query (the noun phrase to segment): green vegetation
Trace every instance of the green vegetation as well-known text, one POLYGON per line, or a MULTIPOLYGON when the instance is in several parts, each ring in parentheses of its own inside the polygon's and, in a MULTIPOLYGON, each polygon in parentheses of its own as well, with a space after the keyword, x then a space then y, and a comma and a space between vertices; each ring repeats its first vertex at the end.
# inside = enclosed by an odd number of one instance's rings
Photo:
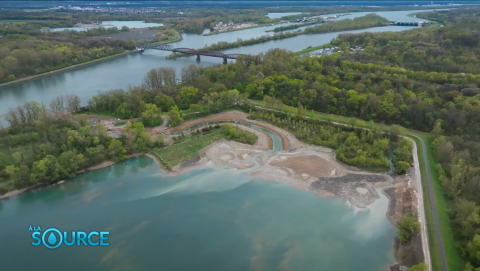
POLYGON ((412 271, 427 271, 428 269, 427 265, 424 263, 420 263, 417 265, 412 266, 410 269, 407 270, 412 271))
POLYGON ((102 124, 94 125, 87 123, 87 117, 82 115, 72 116, 72 113, 78 111, 80 100, 76 95, 58 96, 49 105, 52 113, 47 112, 47 105, 34 102, 29 102, 22 106, 9 110, 5 118, 10 124, 10 128, 0 130, 0 178, 4 180, 13 180, 12 186, 2 189, 2 193, 9 189, 26 187, 41 183, 54 181, 64 178, 73 177, 78 171, 106 160, 118 161, 124 159, 128 153, 145 152, 151 148, 163 145, 161 138, 154 142, 149 133, 145 132, 143 124, 139 122, 135 123, 129 122, 126 126, 126 135, 118 139, 114 139, 108 136, 105 128, 102 124))
POLYGON ((237 141, 243 143, 253 145, 257 141, 258 137, 254 134, 250 132, 245 131, 238 128, 234 128, 231 124, 224 124, 222 127, 222 131, 226 136, 228 139, 237 141))
MULTIPOLYGON (((268 30, 265 32, 280 32, 288 30, 291 30, 299 28, 310 25, 318 24, 320 20, 316 19, 313 21, 305 23, 291 24, 286 26, 282 26, 274 28, 274 29, 268 30)), ((284 17, 283 19, 285 19, 284 17)))
POLYGON ((295 54, 300 55, 311 52, 316 50, 328 48, 332 48, 333 46, 333 45, 329 43, 321 45, 312 47, 312 46, 307 47, 307 48, 297 52, 295 52, 295 54))
POLYGON ((267 97, 265 107, 278 111, 265 111, 252 114, 250 118, 264 120, 293 133, 299 139, 310 144, 330 147, 336 150, 336 155, 339 160, 347 164, 359 167, 373 169, 380 169, 384 170, 388 169, 388 156, 391 150, 396 147, 395 152, 403 149, 402 147, 409 144, 404 142, 400 137, 403 132, 399 129, 391 129, 389 134, 385 134, 378 128, 369 126, 369 130, 361 128, 368 126, 363 122, 358 121, 350 122, 351 126, 337 126, 330 123, 316 119, 312 112, 306 117, 306 111, 300 106, 295 114, 283 111, 283 106, 280 101, 274 101, 274 106, 269 105, 271 98, 267 97))
POLYGON ((220 126, 212 127, 204 127, 201 132, 192 134, 192 139, 183 138, 179 137, 180 140, 185 142, 177 143, 173 145, 152 151, 153 154, 159 159, 166 169, 171 170, 175 165, 191 159, 197 155, 200 150, 221 139, 225 139, 234 140, 242 143, 253 144, 257 141, 257 137, 255 134, 233 127, 229 124, 224 124, 219 132, 218 127, 220 126), (199 134, 205 134, 200 136, 199 134))
POLYGON ((178 33, 175 29, 167 27, 163 26, 165 27, 158 27, 158 32, 154 34, 156 42, 161 43, 166 43, 174 41, 178 39, 179 38, 179 34, 178 33))
MULTIPOLYGON (((32 30, 30 25, 26 23, 9 23, 8 25, 0 26, 0 32, 4 33, 0 43, 0 49, 6 52, 0 56, 0 83, 10 82, 20 78, 39 74, 64 68, 123 53, 134 48, 133 42, 119 39, 105 39, 93 38, 87 37, 91 35, 103 34, 102 28, 94 29, 82 32, 82 39, 77 32, 73 31, 62 33, 43 33, 39 28, 32 30)), ((120 31, 116 28, 105 32, 120 31)))
POLYGON ((152 153, 156 155, 165 167, 170 171, 175 165, 193 158, 202 149, 216 141, 226 138, 224 134, 220 132, 216 132, 203 136, 193 139, 189 141, 176 144, 163 148, 155 150, 152 153))
POLYGON ((413 234, 418 234, 420 231, 420 224, 416 215, 406 215, 399 221, 397 234, 398 238, 401 243, 405 243, 409 242, 413 234))

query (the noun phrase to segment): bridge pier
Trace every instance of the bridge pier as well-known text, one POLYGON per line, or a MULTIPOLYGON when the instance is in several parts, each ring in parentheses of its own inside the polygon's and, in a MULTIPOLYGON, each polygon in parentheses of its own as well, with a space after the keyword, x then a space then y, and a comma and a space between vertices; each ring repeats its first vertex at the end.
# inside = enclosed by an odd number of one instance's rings
POLYGON ((227 58, 225 57, 223 57, 223 63, 224 65, 227 64, 227 58))
POLYGON ((201 60, 200 56, 198 53, 196 56, 196 60, 199 61, 201 60))

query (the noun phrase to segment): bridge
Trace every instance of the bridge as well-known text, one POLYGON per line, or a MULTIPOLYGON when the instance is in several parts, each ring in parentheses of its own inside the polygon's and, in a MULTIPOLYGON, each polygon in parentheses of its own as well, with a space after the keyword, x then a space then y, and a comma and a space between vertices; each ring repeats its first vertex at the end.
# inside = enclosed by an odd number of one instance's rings
POLYGON ((390 22, 391 25, 402 26, 422 26, 429 23, 430 22, 422 22, 424 21, 416 22, 399 22, 394 21, 390 22))
POLYGON ((202 50, 198 50, 187 48, 175 48, 171 45, 165 44, 143 43, 136 46, 136 51, 142 52, 147 49, 152 49, 166 51, 170 51, 173 53, 181 53, 191 55, 196 55, 196 59, 200 61, 200 56, 207 56, 214 57, 223 58, 223 63, 226 64, 228 59, 236 59, 240 56, 245 57, 251 57, 251 55, 239 54, 232 53, 228 54, 223 53, 218 51, 202 50))

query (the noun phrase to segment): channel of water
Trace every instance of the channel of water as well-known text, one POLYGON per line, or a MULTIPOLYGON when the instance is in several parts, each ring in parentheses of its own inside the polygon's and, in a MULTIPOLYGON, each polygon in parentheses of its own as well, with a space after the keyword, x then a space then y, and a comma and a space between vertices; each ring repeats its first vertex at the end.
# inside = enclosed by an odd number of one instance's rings
MULTIPOLYGON (((42 102, 48 104, 53 98, 63 94, 75 94, 79 96, 83 106, 87 104, 89 99, 100 91, 104 91, 132 86, 140 85, 143 77, 150 69, 161 67, 173 67, 179 77, 181 68, 193 64, 209 66, 223 63, 221 58, 203 57, 199 63, 193 57, 183 57, 175 59, 164 59, 171 52, 148 50, 143 53, 132 54, 98 63, 93 65, 12 86, 5 87, 0 89, 0 115, 4 115, 10 109, 30 101, 42 102)), ((298 51, 310 46, 315 46, 330 42, 334 38, 343 33, 379 32, 390 31, 401 31, 416 28, 411 27, 387 26, 351 31, 347 31, 309 35, 302 35, 287 39, 274 41, 243 47, 230 49, 222 52, 231 53, 257 54, 273 48, 281 48, 293 51, 298 51)), ((235 41, 239 38, 247 39, 274 34, 264 32, 281 25, 274 25, 230 32, 209 36, 183 34, 183 40, 172 44, 174 47, 197 48, 222 41, 231 42, 235 41)), ((419 21, 419 18, 411 18, 406 15, 420 11, 413 10, 411 11, 377 12, 377 14, 393 21, 419 21)), ((342 18, 353 18, 367 14, 361 12, 348 15, 342 18)), ((5 124, 2 118, 0 124, 5 124)))

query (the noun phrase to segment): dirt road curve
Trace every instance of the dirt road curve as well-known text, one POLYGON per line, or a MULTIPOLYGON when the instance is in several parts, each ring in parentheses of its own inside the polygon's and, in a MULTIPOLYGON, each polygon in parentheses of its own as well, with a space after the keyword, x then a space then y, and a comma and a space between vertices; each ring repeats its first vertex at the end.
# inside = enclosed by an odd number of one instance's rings
POLYGON ((442 241, 440 233, 437 215, 437 212, 435 203, 434 198, 429 169, 427 160, 427 156, 425 143, 422 138, 412 134, 407 133, 407 135, 414 137, 420 140, 422 147, 422 154, 424 158, 424 163, 427 183, 428 193, 429 191, 430 204, 432 208, 433 219, 435 231, 435 238, 436 236, 441 261, 442 271, 447 271, 447 268, 445 258, 442 241))

